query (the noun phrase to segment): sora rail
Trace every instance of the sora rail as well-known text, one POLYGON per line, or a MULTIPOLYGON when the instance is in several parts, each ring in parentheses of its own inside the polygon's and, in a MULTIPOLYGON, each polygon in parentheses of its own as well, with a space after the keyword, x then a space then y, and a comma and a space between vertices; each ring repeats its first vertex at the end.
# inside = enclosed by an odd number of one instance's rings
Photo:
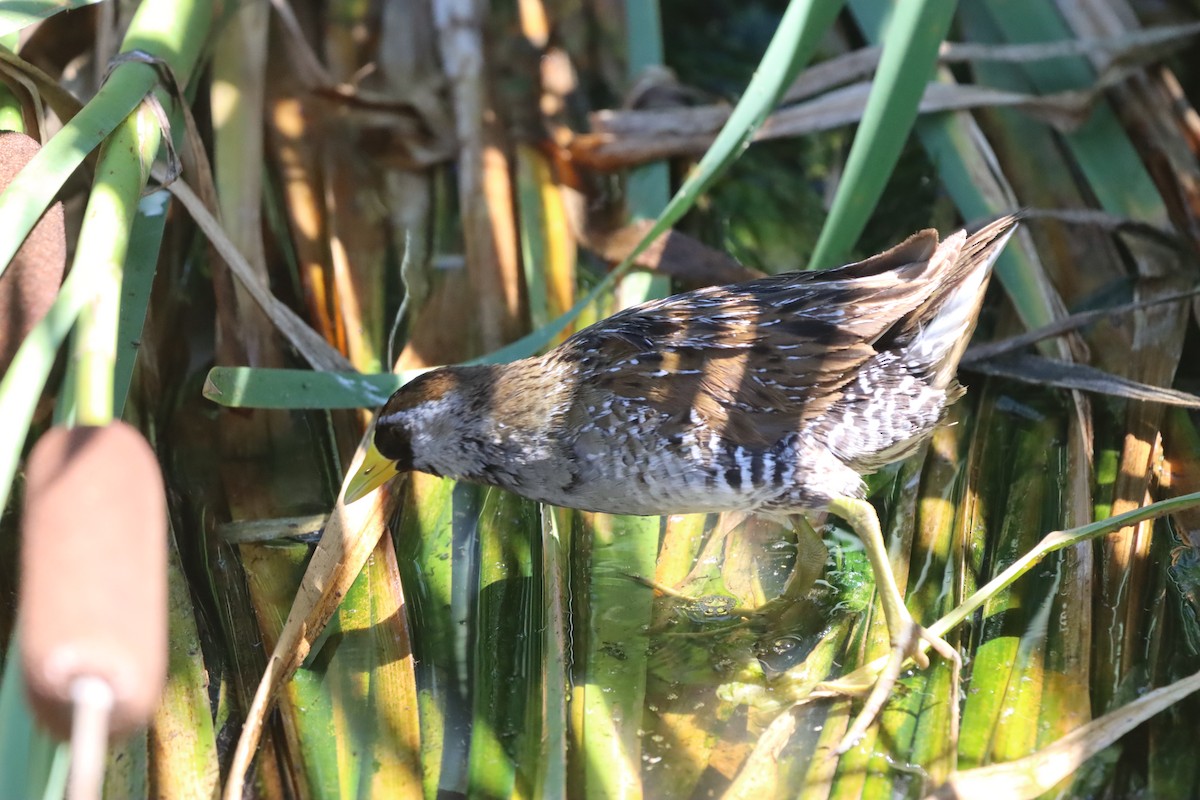
POLYGON ((950 646, 920 628, 907 611, 892 575, 877 515, 865 497, 864 476, 909 454, 934 431, 948 405, 964 393, 954 375, 975 324, 994 261, 1018 223, 1008 215, 969 235, 961 230, 940 243, 934 230, 921 231, 888 252, 828 271, 791 273, 728 286, 701 289, 633 307, 590 326, 543 356, 499 365, 447 367, 423 374, 394 393, 379 414, 372 449, 345 492, 350 503, 399 472, 413 470, 492 485, 550 504, 612 514, 654 515, 739 510, 784 517, 797 512, 827 510, 846 519, 863 540, 877 582, 893 646, 889 680, 881 679, 846 741, 857 738, 884 701, 905 657, 927 663, 917 646, 922 637, 947 657, 958 658, 950 646))

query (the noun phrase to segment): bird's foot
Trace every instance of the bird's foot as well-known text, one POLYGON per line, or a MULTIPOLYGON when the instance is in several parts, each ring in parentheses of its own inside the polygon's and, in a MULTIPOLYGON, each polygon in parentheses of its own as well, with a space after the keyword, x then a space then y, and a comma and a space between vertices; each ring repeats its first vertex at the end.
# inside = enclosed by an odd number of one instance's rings
POLYGON ((892 694, 906 661, 910 658, 921 668, 928 667, 929 661, 921 642, 927 642, 929 647, 954 664, 956 676, 962 661, 958 653, 946 640, 931 633, 906 615, 906 621, 892 630, 893 637, 892 648, 885 666, 876 679, 861 709, 838 746, 836 753, 844 754, 860 740, 877 717, 892 694))

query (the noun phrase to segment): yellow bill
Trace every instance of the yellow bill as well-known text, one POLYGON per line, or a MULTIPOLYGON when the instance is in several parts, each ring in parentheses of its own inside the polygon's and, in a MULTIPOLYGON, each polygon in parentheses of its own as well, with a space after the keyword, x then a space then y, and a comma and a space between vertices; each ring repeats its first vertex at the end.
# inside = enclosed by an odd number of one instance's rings
POLYGON ((395 461, 387 458, 380 453, 372 441, 362 462, 357 471, 349 480, 345 491, 344 500, 345 505, 354 502, 380 486, 398 474, 395 461))

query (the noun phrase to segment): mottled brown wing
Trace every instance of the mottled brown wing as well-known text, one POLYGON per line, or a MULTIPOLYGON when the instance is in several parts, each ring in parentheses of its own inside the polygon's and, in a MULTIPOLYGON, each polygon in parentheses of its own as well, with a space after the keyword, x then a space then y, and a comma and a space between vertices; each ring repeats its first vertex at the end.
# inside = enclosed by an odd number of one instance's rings
POLYGON ((594 376, 582 390, 596 401, 579 404, 574 413, 583 415, 606 397, 619 398, 672 415, 681 426, 700 422, 747 445, 769 445, 819 415, 841 396, 840 391, 876 351, 872 344, 898 320, 925 301, 931 291, 927 273, 937 242, 936 233, 926 230, 880 256, 835 270, 790 274, 686 293, 626 310, 572 336, 556 353, 594 376))

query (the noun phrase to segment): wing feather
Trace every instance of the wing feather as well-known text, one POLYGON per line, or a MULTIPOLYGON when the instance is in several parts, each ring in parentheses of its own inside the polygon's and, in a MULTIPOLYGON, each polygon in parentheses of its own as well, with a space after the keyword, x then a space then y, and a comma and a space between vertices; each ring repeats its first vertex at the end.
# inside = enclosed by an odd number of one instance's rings
MULTIPOLYGON (((882 255, 834 270, 785 274, 735 285, 698 290, 628 309, 572 336, 556 351, 557 357, 571 360, 591 376, 586 395, 643 404, 680 426, 702 424, 749 445, 771 446, 789 432, 800 430, 836 402, 859 368, 877 353, 872 344, 897 321, 921 305, 932 292, 925 277, 937 247, 937 233, 925 230, 882 255)), ((573 413, 584 416, 595 404, 584 399, 573 413)))

